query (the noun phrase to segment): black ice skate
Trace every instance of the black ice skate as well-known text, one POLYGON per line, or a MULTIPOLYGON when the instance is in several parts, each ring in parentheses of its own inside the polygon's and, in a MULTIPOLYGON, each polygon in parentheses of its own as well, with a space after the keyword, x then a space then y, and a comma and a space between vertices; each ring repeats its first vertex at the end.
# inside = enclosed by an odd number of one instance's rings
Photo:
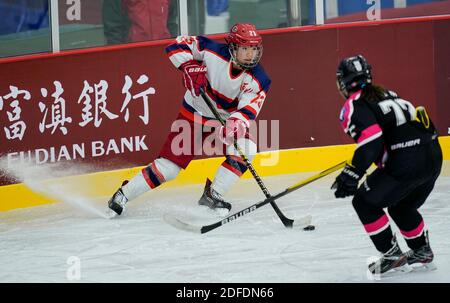
POLYGON ((231 209, 231 204, 223 200, 223 199, 220 194, 215 191, 215 190, 211 188, 211 181, 207 178, 205 187, 204 192, 201 198, 199 199, 198 204, 206 206, 213 210, 218 211, 222 214, 225 210, 227 214, 231 209))
MULTIPOLYGON (((119 188, 108 202, 108 207, 114 212, 110 214, 114 216, 117 215, 121 215, 124 209, 125 205, 128 201, 128 200, 123 193, 122 188, 119 188)), ((122 183, 122 187, 123 186, 128 183, 128 180, 126 180, 122 183)))
POLYGON ((405 253, 407 257, 407 263, 416 269, 422 267, 426 268, 427 269, 432 270, 436 269, 436 267, 433 262, 434 256, 433 252, 430 247, 429 242, 428 231, 426 231, 425 237, 426 241, 425 245, 417 249, 413 249, 405 253))
POLYGON ((369 270, 372 274, 376 275, 377 274, 382 275, 386 273, 391 270, 399 270, 405 272, 412 270, 408 267, 407 260, 407 255, 403 254, 398 244, 395 236, 394 236, 391 243, 393 244, 392 248, 388 252, 384 253, 382 257, 377 261, 369 265, 369 270))

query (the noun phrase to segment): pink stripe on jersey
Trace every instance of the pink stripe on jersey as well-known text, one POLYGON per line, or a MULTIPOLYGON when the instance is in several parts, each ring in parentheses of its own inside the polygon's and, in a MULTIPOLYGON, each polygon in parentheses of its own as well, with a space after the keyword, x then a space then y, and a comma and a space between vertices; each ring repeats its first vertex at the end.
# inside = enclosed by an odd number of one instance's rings
POLYGON ((350 96, 346 101, 342 109, 341 113, 342 117, 340 117, 342 125, 344 129, 344 131, 347 131, 353 111, 353 101, 358 99, 360 97, 361 91, 358 91, 350 96))
POLYGON ((387 226, 389 224, 389 220, 386 214, 384 214, 384 215, 374 222, 373 223, 365 224, 364 227, 367 233, 372 234, 376 234, 386 228, 386 224, 387 226))
POLYGON ((422 220, 418 227, 413 230, 409 231, 405 231, 401 230, 400 231, 405 238, 408 239, 413 239, 418 237, 421 236, 424 230, 424 221, 422 220))
POLYGON ((379 125, 377 124, 373 124, 362 131, 360 136, 357 141, 357 143, 359 143, 373 136, 378 134, 382 131, 379 125))

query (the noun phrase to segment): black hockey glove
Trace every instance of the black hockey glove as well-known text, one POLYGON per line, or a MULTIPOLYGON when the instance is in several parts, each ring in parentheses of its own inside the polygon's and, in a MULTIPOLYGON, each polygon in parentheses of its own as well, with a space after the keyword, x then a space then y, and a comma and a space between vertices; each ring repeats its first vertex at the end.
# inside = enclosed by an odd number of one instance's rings
POLYGON ((344 198, 348 196, 352 196, 356 193, 358 186, 358 182, 363 176, 365 174, 355 167, 348 164, 338 176, 330 189, 335 189, 335 198, 344 198))

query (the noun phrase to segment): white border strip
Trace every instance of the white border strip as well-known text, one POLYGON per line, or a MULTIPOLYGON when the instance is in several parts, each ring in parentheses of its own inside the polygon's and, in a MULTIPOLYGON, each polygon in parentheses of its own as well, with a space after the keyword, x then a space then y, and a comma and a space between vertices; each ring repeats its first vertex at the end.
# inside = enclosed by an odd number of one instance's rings
POLYGON ((316 25, 323 25, 324 23, 324 0, 315 0, 315 5, 316 21, 316 25))
POLYGON ((60 52, 60 45, 59 24, 59 15, 58 4, 58 0, 50 0, 50 15, 51 29, 51 33, 52 53, 56 53, 60 52))
POLYGON ((180 34, 183 35, 187 35, 189 34, 188 23, 188 15, 187 0, 179 0, 179 7, 180 27, 180 34))

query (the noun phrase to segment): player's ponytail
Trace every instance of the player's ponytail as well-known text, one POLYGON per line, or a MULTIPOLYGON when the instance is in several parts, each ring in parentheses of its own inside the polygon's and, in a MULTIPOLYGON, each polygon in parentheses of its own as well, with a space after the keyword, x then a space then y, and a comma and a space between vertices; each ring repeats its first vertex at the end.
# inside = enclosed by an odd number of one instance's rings
POLYGON ((388 91, 383 87, 378 85, 372 84, 367 84, 362 87, 363 92, 362 93, 362 98, 363 98, 369 102, 373 102, 377 103, 380 101, 385 100, 388 93, 388 91))

